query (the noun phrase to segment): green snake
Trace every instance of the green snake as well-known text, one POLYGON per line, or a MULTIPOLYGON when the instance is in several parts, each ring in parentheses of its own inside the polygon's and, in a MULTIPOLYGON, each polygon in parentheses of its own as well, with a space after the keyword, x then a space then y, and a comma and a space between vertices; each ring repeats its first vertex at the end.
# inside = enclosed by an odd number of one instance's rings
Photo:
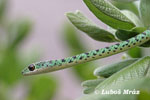
POLYGON ((31 64, 22 71, 22 74, 26 76, 27 75, 32 75, 44 73, 50 72, 66 68, 82 63, 83 63, 94 60, 102 58, 116 54, 127 50, 136 46, 138 46, 150 40, 150 30, 147 30, 142 33, 125 41, 123 41, 119 43, 112 45, 108 47, 102 48, 95 50, 90 51, 85 53, 83 53, 70 57, 69 57, 62 59, 54 60, 50 60, 46 61, 38 62, 31 64))

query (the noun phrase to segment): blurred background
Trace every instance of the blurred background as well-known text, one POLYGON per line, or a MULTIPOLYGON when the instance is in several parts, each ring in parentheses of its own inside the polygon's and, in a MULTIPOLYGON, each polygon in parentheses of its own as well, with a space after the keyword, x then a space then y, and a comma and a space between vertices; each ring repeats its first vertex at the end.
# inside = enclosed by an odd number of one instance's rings
POLYGON ((88 63, 79 65, 75 67, 66 69, 59 71, 41 75, 25 77, 21 75, 21 70, 25 67, 31 63, 43 60, 58 59, 70 56, 91 50, 101 48, 112 44, 108 43, 98 42, 92 39, 82 32, 79 31, 70 23, 65 15, 66 12, 78 10, 82 11, 86 15, 101 27, 108 28, 104 24, 97 19, 88 9, 85 5, 82 0, 21 0, 0 0, 0 100, 73 100, 81 96, 82 92, 81 82, 88 79, 94 79, 93 70, 97 67, 108 64, 112 62, 119 61, 121 58, 122 54, 118 54, 113 56, 88 63))

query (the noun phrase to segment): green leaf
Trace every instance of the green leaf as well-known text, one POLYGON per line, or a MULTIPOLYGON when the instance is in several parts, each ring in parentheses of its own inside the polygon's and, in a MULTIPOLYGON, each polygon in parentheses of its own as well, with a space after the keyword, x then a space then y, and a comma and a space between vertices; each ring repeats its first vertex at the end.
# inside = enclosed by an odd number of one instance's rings
POLYGON ((137 0, 114 0, 112 1, 123 2, 130 2, 139 1, 137 0))
POLYGON ((130 30, 126 30, 118 29, 115 34, 117 37, 119 39, 123 41, 124 41, 139 34, 145 31, 147 29, 144 27, 136 27, 130 30))
POLYGON ((143 31, 148 30, 144 27, 135 27, 132 29, 130 30, 134 32, 140 33, 145 32, 143 31))
POLYGON ((127 60, 126 60, 114 63, 109 65, 104 65, 106 66, 99 67, 94 71, 94 75, 107 78, 114 74, 115 73, 130 65, 139 59, 129 59, 127 60))
POLYGON ((28 35, 30 30, 31 30, 31 22, 28 20, 16 20, 18 21, 14 21, 13 24, 12 22, 8 29, 9 39, 9 44, 10 48, 16 48, 16 45, 17 47, 19 43, 28 35))
POLYGON ((148 56, 137 61, 133 64, 127 67, 108 78, 99 84, 96 88, 93 94, 90 94, 85 96, 78 100, 137 100, 132 98, 134 97, 132 96, 139 96, 137 95, 129 95, 127 96, 123 94, 124 95, 106 95, 102 94, 102 91, 105 90, 116 90, 120 89, 122 91, 126 89, 133 90, 133 89, 140 90, 146 90, 150 91, 150 89, 149 85, 150 79, 144 77, 150 77, 149 74, 150 76, 150 57, 148 56), (145 79, 140 79, 143 78, 145 79))
POLYGON ((139 96, 138 95, 138 100, 149 100, 150 96, 150 91, 141 90, 139 96))
POLYGON ((11 98, 7 96, 8 87, 4 84, 3 83, 2 81, 0 84, 0 100, 10 100, 7 98, 11 98))
MULTIPOLYGON (((135 3, 129 2, 123 3, 125 2, 114 2, 115 0, 112 1, 112 0, 111 1, 112 3, 112 4, 121 10, 127 10, 131 11, 139 17, 139 13, 138 8, 135 3)), ((125 1, 127 0, 123 0, 125 1)))
MULTIPOLYGON (((136 27, 130 30, 126 30, 118 29, 115 34, 117 38, 123 41, 124 41, 139 34, 145 31, 147 29, 144 27, 136 27)), ((150 41, 149 41, 145 43, 141 45, 139 46, 141 47, 150 47, 150 41)))
POLYGON ((3 52, 1 50, 1 54, 0 69, 0 80, 6 84, 10 86, 10 85, 14 85, 14 83, 18 82, 18 81, 21 77, 22 76, 20 70, 21 72, 22 67, 23 67, 21 63, 19 58, 17 56, 15 51, 11 50, 7 51, 7 50, 3 52))
POLYGON ((84 47, 80 40, 80 37, 79 37, 77 32, 73 26, 71 24, 67 23, 64 25, 64 27, 63 31, 64 35, 63 36, 65 37, 63 37, 67 45, 68 46, 69 46, 70 51, 73 53, 77 53, 84 52, 86 48, 87 47, 84 47))
POLYGON ((150 72, 147 70, 150 70, 149 66, 150 64, 150 57, 148 56, 146 57, 145 57, 137 61, 133 64, 127 67, 113 75, 109 78, 108 78, 100 84, 97 86, 96 90, 100 90, 99 91, 103 89, 104 88, 106 88, 112 86, 114 84, 119 84, 121 82, 130 80, 135 79, 137 79, 147 76, 148 73, 146 72, 150 72))
POLYGON ((0 21, 4 21, 1 19, 3 19, 5 11, 7 7, 6 8, 7 4, 7 0, 0 0, 0 21))
POLYGON ((119 94, 103 94, 101 93, 103 92, 98 91, 94 94, 86 95, 79 99, 77 100, 149 100, 150 94, 150 88, 149 86, 150 82, 150 78, 146 77, 148 78, 143 78, 132 80, 127 81, 123 82, 119 83, 121 84, 116 84, 111 87, 103 89, 104 92, 103 93, 106 93, 106 91, 116 91, 114 92, 119 94), (132 92, 129 92, 130 91, 132 92))
POLYGON ((138 33, 133 31, 127 30, 118 29, 115 34, 117 38, 123 41, 127 40, 128 39, 137 35, 138 35, 138 33))
POLYGON ((32 79, 33 80, 29 85, 30 87, 28 92, 26 93, 28 93, 27 100, 48 100, 52 99, 52 98, 54 95, 56 91, 57 85, 55 80, 53 80, 55 79, 48 76, 43 76, 39 77, 39 76, 32 79))
POLYGON ((128 55, 133 58, 141 58, 142 56, 142 49, 138 47, 134 47, 134 48, 129 49, 127 52, 128 55))
POLYGON ((74 13, 71 12, 66 14, 68 18, 72 23, 74 25, 80 30, 84 32, 89 36, 94 39, 98 41, 107 42, 114 42, 118 40, 113 36, 115 35, 113 35, 109 32, 105 30, 100 28, 94 23, 84 16, 81 12, 77 11, 74 13))
POLYGON ((80 79, 84 81, 87 80, 91 79, 95 79, 96 78, 93 74, 93 72, 96 67, 96 65, 94 63, 90 62, 86 62, 86 63, 74 66, 73 69, 73 70, 80 79), (91 66, 92 66, 92 67, 91 68, 91 66))
POLYGON ((83 92, 85 94, 89 94, 93 92, 94 92, 94 91, 98 84, 99 84, 105 80, 104 78, 98 78, 100 79, 88 80, 81 83, 83 84, 81 84, 84 89, 83 92))
POLYGON ((106 24, 115 29, 124 29, 129 30, 133 28, 134 27, 135 27, 134 23, 129 19, 122 13, 121 13, 119 9, 112 5, 109 1, 105 0, 84 0, 85 3, 88 7, 94 14, 95 16, 106 24))
POLYGON ((145 43, 141 45, 139 46, 141 47, 150 47, 150 41, 149 41, 145 43))
POLYGON ((120 11, 127 16, 137 27, 143 27, 144 26, 142 22, 140 20, 135 14, 130 11, 126 10, 122 10, 124 11, 120 11))
POLYGON ((143 23, 145 26, 146 27, 150 29, 150 9, 149 11, 150 7, 149 4, 150 6, 150 0, 141 0, 140 5, 140 10, 141 18, 143 22, 143 23))
MULTIPOLYGON (((66 42, 66 43, 69 48, 68 48, 70 51, 70 53, 72 56, 80 53, 86 52, 87 49, 86 48, 82 43, 80 40, 81 40, 78 36, 76 31, 70 24, 66 24, 64 28, 64 37, 63 37, 66 42)), ((94 69, 96 68, 95 64, 91 62, 87 62, 87 63, 77 65, 73 67, 73 70, 80 79, 83 80, 94 79, 95 77, 93 74, 94 69)))

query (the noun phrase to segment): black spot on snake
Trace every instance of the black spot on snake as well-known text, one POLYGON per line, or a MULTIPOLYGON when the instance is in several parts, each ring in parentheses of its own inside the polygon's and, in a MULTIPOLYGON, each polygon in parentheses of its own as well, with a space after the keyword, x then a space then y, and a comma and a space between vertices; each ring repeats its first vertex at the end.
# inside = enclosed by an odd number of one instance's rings
POLYGON ((121 44, 117 43, 118 44, 114 44, 118 46, 121 44))
POLYGON ((73 62, 74 61, 70 60, 69 63, 73 62))
POLYGON ((114 47, 114 49, 117 49, 117 47, 114 47))
POLYGON ((93 53, 93 55, 98 55, 95 53, 93 53))
POLYGON ((76 57, 77 56, 73 56, 74 60, 76 57))
POLYGON ((126 40, 126 42, 129 42, 129 40, 126 40))
POLYGON ((97 49, 96 52, 99 52, 99 49, 97 49))
POLYGON ((89 53, 84 53, 87 55, 89 55, 89 53))
POLYGON ((84 58, 82 56, 78 59, 82 60, 84 58))
POLYGON ((104 53, 106 51, 104 50, 101 52, 104 53))
POLYGON ((62 62, 65 62, 65 59, 62 59, 62 62))
POLYGON ((109 47, 104 47, 107 49, 109 49, 109 47))
POLYGON ((146 35, 146 33, 144 31, 142 34, 146 35))

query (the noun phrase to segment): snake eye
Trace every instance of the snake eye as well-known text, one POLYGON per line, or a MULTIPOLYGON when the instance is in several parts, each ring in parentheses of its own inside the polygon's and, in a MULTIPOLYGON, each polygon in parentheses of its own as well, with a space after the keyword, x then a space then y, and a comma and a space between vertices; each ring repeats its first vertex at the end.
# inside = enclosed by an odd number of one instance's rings
POLYGON ((32 64, 28 66, 28 69, 31 71, 33 71, 35 68, 36 67, 32 64))

